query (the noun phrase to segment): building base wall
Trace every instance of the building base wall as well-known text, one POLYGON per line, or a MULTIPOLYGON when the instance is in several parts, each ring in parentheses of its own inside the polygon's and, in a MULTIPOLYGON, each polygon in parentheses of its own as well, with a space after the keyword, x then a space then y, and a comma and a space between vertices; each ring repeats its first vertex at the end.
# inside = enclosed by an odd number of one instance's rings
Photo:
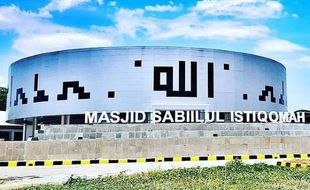
POLYGON ((94 140, 52 141, 4 142, 0 142, 0 161, 23 160, 53 160, 76 159, 123 159, 145 157, 151 157, 162 156, 166 157, 175 156, 194 156, 223 155, 262 154, 277 154, 300 153, 309 153, 310 147, 310 136, 306 137, 301 136, 273 137, 255 137, 216 137, 188 138, 173 138, 151 139, 122 139, 116 140, 98 139, 94 140))
POLYGON ((40 141, 9 142, 5 141, 0 142, 0 161, 23 160, 53 160, 76 159, 123 159, 145 157, 153 157, 162 156, 166 157, 177 156, 194 156, 223 155, 258 154, 277 154, 300 153, 310 153, 310 125, 304 124, 274 124, 242 123, 238 124, 226 123, 214 123, 210 124, 150 124, 128 125, 58 125, 42 126, 35 134, 40 141))

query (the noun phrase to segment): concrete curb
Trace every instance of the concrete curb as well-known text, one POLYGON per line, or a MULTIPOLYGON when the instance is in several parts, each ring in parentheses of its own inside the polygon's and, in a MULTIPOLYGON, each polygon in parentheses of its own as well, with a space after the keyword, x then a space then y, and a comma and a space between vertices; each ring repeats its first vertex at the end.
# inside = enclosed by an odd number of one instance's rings
MULTIPOLYGON (((0 167, 9 167, 32 166, 58 166, 62 165, 66 166, 71 165, 82 165, 99 164, 134 163, 160 162, 175 162, 198 161, 217 161, 224 160, 228 161, 235 160, 254 160, 277 159, 291 159, 298 158, 305 159, 310 158, 310 154, 258 154, 256 155, 225 155, 193 156, 186 156, 164 157, 140 158, 118 159, 95 159, 73 160, 38 160, 16 161, 4 161, 0 162, 0 167)), ((283 166, 288 164, 282 164, 282 162, 278 162, 277 165, 283 166)), ((293 166, 291 163, 289 167, 293 166)), ((297 166, 298 164, 294 165, 297 166)))
POLYGON ((310 167, 310 166, 306 164, 302 164, 291 162, 284 162, 284 161, 282 162, 278 161, 277 164, 277 166, 292 168, 306 168, 310 167))

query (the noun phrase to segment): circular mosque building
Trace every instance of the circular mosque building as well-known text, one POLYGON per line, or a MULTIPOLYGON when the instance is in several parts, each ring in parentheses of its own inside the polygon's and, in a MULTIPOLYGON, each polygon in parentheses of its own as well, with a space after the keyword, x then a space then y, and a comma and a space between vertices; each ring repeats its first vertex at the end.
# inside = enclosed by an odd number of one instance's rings
POLYGON ((199 48, 167 47, 109 47, 107 48, 94 48, 67 50, 41 54, 21 59, 15 62, 10 66, 9 77, 9 89, 7 107, 9 122, 16 123, 32 122, 35 118, 36 122, 50 124, 62 122, 66 119, 73 124, 83 123, 85 112, 139 111, 150 112, 157 110, 198 110, 204 112, 216 111, 220 112, 241 111, 287 111, 286 70, 282 64, 271 59, 251 54, 222 50, 199 48))

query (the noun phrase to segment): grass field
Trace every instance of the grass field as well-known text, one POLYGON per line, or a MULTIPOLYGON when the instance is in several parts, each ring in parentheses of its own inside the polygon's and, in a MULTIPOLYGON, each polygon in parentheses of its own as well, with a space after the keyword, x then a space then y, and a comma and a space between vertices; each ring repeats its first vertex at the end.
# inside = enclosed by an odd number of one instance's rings
POLYGON ((88 180, 79 178, 75 179, 71 179, 66 183, 62 185, 44 185, 24 188, 21 190, 31 190, 29 189, 44 190, 51 189, 55 190, 84 189, 88 190, 103 189, 124 189, 128 190, 135 189, 205 189, 246 190, 259 189, 268 190, 272 189, 281 190, 299 190, 310 189, 310 169, 299 169, 281 168, 277 166, 271 166, 263 164, 246 165, 239 161, 234 161, 228 163, 225 167, 203 168, 199 168, 176 169, 164 171, 157 171, 132 175, 122 175, 106 177, 88 180))

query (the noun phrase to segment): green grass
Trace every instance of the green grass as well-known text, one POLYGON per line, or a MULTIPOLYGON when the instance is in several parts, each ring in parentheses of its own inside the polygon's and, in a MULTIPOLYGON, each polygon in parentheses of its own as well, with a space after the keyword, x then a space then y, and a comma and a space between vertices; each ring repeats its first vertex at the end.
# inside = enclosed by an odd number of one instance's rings
POLYGON ((266 190, 276 189, 279 190, 298 190, 310 189, 310 169, 299 169, 281 168, 277 166, 271 166, 264 164, 260 164, 248 165, 244 164, 240 161, 234 161, 229 163, 224 167, 202 168, 190 168, 176 169, 164 171, 156 171, 132 175, 123 175, 104 177, 89 180, 78 178, 76 179, 70 178, 68 182, 62 185, 44 185, 22 188, 22 190, 45 190, 49 189, 53 190, 86 189, 84 190, 107 189, 124 189, 128 190, 135 189, 204 189, 243 190, 261 189, 266 190))

